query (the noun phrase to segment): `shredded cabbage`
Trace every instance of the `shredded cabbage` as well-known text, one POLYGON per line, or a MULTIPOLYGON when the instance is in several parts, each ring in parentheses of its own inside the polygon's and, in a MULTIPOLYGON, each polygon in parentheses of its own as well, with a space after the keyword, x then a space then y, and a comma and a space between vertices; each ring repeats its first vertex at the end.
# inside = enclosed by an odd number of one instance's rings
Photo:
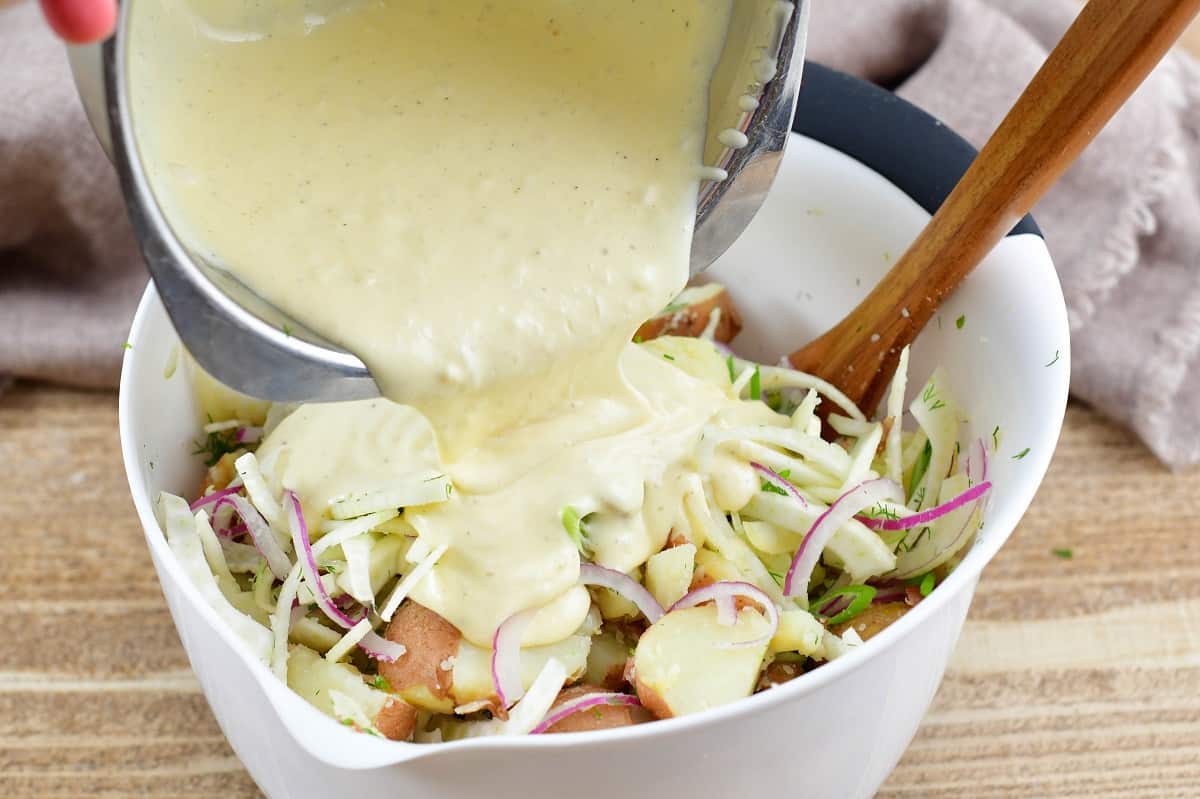
POLYGON ((268 662, 271 650, 271 634, 248 615, 236 609, 222 592, 206 558, 196 520, 185 500, 177 496, 164 492, 159 495, 158 504, 160 519, 166 533, 169 546, 182 569, 214 611, 246 645, 253 656, 264 662, 268 662))

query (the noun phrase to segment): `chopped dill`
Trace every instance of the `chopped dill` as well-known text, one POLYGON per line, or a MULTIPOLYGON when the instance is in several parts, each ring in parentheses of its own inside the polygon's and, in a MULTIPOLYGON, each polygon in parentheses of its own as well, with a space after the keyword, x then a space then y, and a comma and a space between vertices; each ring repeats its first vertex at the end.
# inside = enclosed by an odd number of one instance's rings
POLYGON ((785 580, 785 576, 781 574, 772 571, 768 571, 768 573, 775 582, 782 588, 784 584, 785 580))
POLYGON ((756 401, 761 400, 762 395, 761 384, 761 379, 760 368, 756 366, 750 380, 749 386, 751 399, 756 401))
POLYGON ((1012 455, 1012 459, 1017 460, 1021 460, 1029 454, 1031 450, 1028 446, 1025 449, 1013 456, 1012 455))
POLYGON ((374 688, 388 692, 393 692, 393 689, 386 679, 381 675, 376 675, 372 682, 374 688))
POLYGON ((956 328, 960 330, 964 328, 966 320, 966 315, 960 315, 955 322, 956 328))
POLYGON ((733 354, 729 355, 726 360, 730 381, 732 383, 736 382, 736 376, 737 378, 733 354))
POLYGON ((294 334, 289 324, 285 323, 281 327, 282 332, 287 336, 290 337, 294 334))
POLYGON ((192 441, 195 448, 191 454, 203 456, 203 461, 206 467, 213 467, 227 454, 237 451, 243 447, 237 440, 237 429, 232 429, 208 433, 203 441, 192 441))
POLYGON ((1060 359, 1060 354, 1061 356, 1060 350, 1056 350, 1053 359, 1049 362, 1044 365, 1046 367, 1052 366, 1057 363, 1060 359))
POLYGON ((921 484, 929 467, 932 456, 932 443, 927 441, 921 454, 914 465, 910 479, 908 489, 908 497, 914 498, 918 488, 921 484))
POLYGON ((134 348, 133 346, 130 342, 126 341, 123 345, 123 349, 127 350, 131 350, 134 348))
POLYGON ((922 399, 929 407, 932 412, 946 407, 945 403, 938 398, 936 394, 937 387, 935 383, 930 382, 926 387, 922 394, 922 399))
POLYGON ((674 356, 668 353, 664 353, 663 358, 670 361, 674 361, 676 360, 674 356))
POLYGON ((1051 551, 1057 557, 1061 559, 1068 560, 1073 557, 1073 550, 1069 548, 1058 548, 1051 551))
POLYGON ((909 552, 916 548, 925 537, 931 533, 931 528, 928 526, 923 526, 919 531, 916 538, 910 543, 908 541, 908 535, 907 533, 897 546, 897 550, 903 552, 909 552))
POLYGON ((994 427, 992 433, 993 451, 998 451, 999 445, 1000 426, 998 425, 994 427))
POLYGON ((867 515, 874 518, 897 520, 900 518, 898 513, 879 502, 867 511, 867 515))
POLYGON ((644 338, 640 335, 635 335, 632 341, 636 344, 640 344, 644 343, 644 338))

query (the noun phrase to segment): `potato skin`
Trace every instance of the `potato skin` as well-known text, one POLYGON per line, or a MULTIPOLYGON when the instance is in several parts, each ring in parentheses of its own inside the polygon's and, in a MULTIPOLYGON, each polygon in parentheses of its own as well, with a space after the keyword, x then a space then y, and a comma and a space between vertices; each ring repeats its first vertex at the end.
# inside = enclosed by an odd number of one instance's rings
POLYGON ((633 675, 638 696, 645 708, 659 718, 669 718, 696 712, 732 702, 752 694, 758 681, 767 645, 765 639, 759 647, 727 646, 768 632, 768 623, 760 612, 748 609, 740 612, 736 625, 721 624, 716 607, 705 605, 672 611, 649 628, 639 641, 634 653, 633 675))
POLYGON ((732 341, 742 328, 741 317, 725 287, 717 286, 716 293, 671 312, 658 315, 643 323, 636 333, 635 340, 647 341, 665 335, 697 338, 707 329, 713 309, 720 308, 721 312, 714 334, 715 340, 724 343, 732 341))
POLYGON ((448 712, 454 706, 451 695, 452 675, 451 658, 457 653, 461 639, 459 630, 439 615, 409 599, 396 612, 386 631, 386 639, 406 646, 406 653, 393 663, 379 662, 379 672, 398 694, 407 698, 412 697, 416 704, 426 705, 424 693, 435 706, 428 709, 448 708, 440 712, 448 712))
MULTIPOLYGON (((584 732, 628 726, 651 720, 650 714, 643 709, 624 705, 609 705, 605 704, 575 713, 561 720, 547 729, 546 733, 584 732)), ((605 689, 594 685, 586 684, 578 684, 562 690, 552 706, 551 713, 564 703, 589 693, 603 693, 605 689)))
POLYGON ((375 720, 375 727, 386 737, 391 740, 404 741, 410 740, 414 731, 417 718, 417 709, 398 698, 390 697, 378 713, 375 720))
POLYGON ((758 690, 765 690, 790 681, 800 676, 804 673, 802 665, 798 663, 776 661, 770 664, 764 671, 759 681, 758 690))
POLYGON ((870 606, 860 614, 852 619, 831 629, 840 636, 844 634, 848 629, 853 628, 864 641, 869 639, 893 623, 911 609, 909 605, 904 602, 893 602, 870 606))
POLYGON ((655 689, 648 686, 640 680, 635 679, 636 693, 644 708, 652 714, 656 719, 673 719, 674 715, 666 701, 655 689))

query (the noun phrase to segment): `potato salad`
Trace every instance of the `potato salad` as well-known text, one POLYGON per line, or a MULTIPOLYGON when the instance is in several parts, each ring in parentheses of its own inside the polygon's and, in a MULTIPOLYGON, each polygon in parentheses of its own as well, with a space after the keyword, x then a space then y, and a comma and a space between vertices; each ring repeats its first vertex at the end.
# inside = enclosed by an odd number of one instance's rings
POLYGON ((563 733, 622 727, 705 711, 797 679, 867 642, 928 596, 953 568, 980 528, 990 488, 986 442, 960 442, 963 414, 941 369, 909 386, 907 350, 880 413, 867 415, 829 384, 804 373, 740 359, 728 346, 741 324, 725 289, 711 285, 689 290, 640 329, 624 358, 632 370, 691 398, 688 413, 662 415, 659 426, 614 429, 606 434, 641 461, 654 459, 643 438, 673 453, 610 496, 589 495, 569 474, 554 482, 551 473, 570 470, 584 482, 595 478, 585 452, 545 451, 521 459, 520 473, 497 476, 482 467, 494 453, 477 453, 461 462, 443 463, 419 413, 384 400, 323 406, 272 406, 235 398, 198 374, 212 412, 195 450, 209 470, 193 498, 162 494, 158 506, 170 546, 198 590, 251 654, 312 705, 353 730, 399 741, 436 742, 473 736, 563 733), (512 501, 529 507, 536 540, 509 524, 512 501))

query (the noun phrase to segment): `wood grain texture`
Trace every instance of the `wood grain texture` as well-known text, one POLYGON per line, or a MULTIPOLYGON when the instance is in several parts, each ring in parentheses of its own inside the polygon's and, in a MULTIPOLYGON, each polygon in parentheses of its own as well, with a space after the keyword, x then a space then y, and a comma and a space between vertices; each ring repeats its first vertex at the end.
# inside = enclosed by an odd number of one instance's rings
MULTIPOLYGON (((1197 797, 1200 790, 1200 521, 1200 472, 1172 475, 1129 435, 1081 407, 1071 407, 1062 442, 1045 485, 1022 525, 985 574, 955 658, 931 713, 880 797, 1012 799, 1031 797, 1197 797), (1052 554, 1059 547, 1073 550, 1069 561, 1052 554)), ((167 613, 127 493, 117 442, 115 397, 18 384, 0 397, 0 459, 8 473, 0 485, 8 561, 0 579, 9 610, 0 620, 0 797, 255 797, 258 793, 229 749, 198 690, 167 613)))

